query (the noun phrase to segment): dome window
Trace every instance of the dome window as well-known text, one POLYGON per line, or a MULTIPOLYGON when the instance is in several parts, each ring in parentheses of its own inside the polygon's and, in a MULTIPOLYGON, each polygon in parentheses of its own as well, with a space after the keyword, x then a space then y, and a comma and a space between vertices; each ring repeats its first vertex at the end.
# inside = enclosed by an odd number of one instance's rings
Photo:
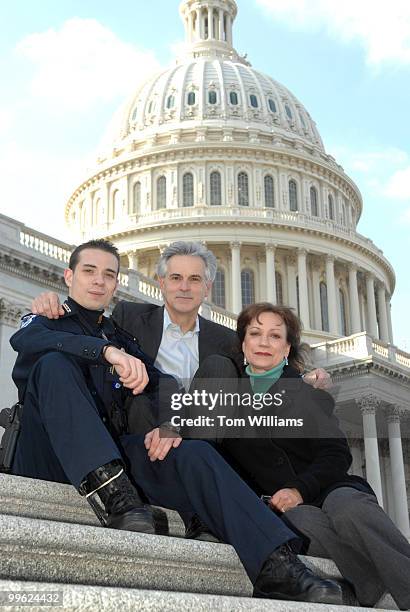
POLYGON ((187 100, 187 104, 190 106, 196 105, 195 104, 196 99, 195 92, 189 92, 188 95, 187 100))
POLYGON ((255 292, 254 275, 253 271, 249 269, 246 269, 241 271, 241 284, 242 304, 244 308, 250 305, 255 303, 255 292))
POLYGON ((330 193, 328 196, 328 211, 329 219, 333 220, 335 219, 334 206, 334 202, 333 197, 330 193))
POLYGON ((311 214, 313 216, 318 216, 318 197, 317 190, 313 185, 310 189, 310 194, 311 214))
POLYGON ((239 206, 249 206, 249 183, 248 174, 245 172, 240 172, 238 176, 238 202, 239 206))
POLYGON ((131 118, 131 119, 133 122, 136 121, 137 117, 138 107, 135 107, 132 113, 131 118))
POLYGON ((296 183, 293 179, 289 181, 289 204, 290 210, 295 212, 298 210, 297 191, 297 187, 296 183))
POLYGON ((194 204, 194 181, 193 174, 190 172, 183 174, 183 207, 192 207, 194 204))
POLYGON ((272 208, 274 208, 274 181, 272 176, 268 175, 267 174, 264 178, 264 183, 265 207, 272 208))
POLYGON ((139 181, 134 184, 133 191, 132 209, 131 212, 133 214, 137 214, 140 212, 141 204, 141 182, 139 181))
POLYGON ((216 274, 215 279, 212 285, 212 300, 215 305, 222 308, 226 308, 226 302, 225 297, 226 293, 225 288, 225 272, 220 268, 218 268, 216 274))
POLYGON ((209 104, 213 105, 217 104, 217 95, 216 91, 212 90, 211 89, 208 93, 208 100, 209 104))
POLYGON ((152 99, 149 103, 148 108, 148 114, 151 114, 153 112, 154 108, 154 102, 152 99))
POLYGON ((303 117, 302 113, 299 113, 300 120, 302 125, 305 130, 306 128, 306 124, 303 117))
POLYGON ((288 104, 285 105, 285 110, 287 115, 290 120, 294 119, 293 118, 292 112, 288 104))
POLYGON ((268 104, 269 108, 272 113, 276 113, 277 112, 276 105, 273 99, 271 98, 268 99, 268 104))
POLYGON ((257 97, 255 94, 251 94, 250 97, 250 103, 253 108, 258 108, 259 105, 257 97))
POLYGON ((230 103, 235 106, 238 105, 239 101, 238 99, 238 95, 235 91, 231 91, 230 94, 230 103))
POLYGON ((157 209, 167 208, 166 207, 166 197, 167 193, 166 178, 165 176, 160 176, 157 181, 157 209))
POLYGON ((213 171, 210 175, 210 206, 222 206, 222 194, 221 175, 219 171, 213 171))
POLYGON ((166 106, 167 109, 172 109, 174 106, 175 102, 175 98, 173 95, 169 95, 167 99, 166 106))

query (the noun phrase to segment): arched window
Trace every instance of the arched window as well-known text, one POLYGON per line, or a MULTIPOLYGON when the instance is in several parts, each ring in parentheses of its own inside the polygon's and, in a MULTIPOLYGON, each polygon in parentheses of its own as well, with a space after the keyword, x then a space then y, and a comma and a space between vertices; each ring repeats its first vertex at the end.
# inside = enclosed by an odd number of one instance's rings
POLYGON ((133 199, 132 214, 137 214, 140 212, 141 204, 141 183, 142 182, 138 181, 134 184, 133 191, 133 199))
POLYGON ((250 105, 254 108, 258 108, 259 105, 257 96, 255 94, 251 94, 250 97, 250 105))
POLYGON ((313 216, 318 216, 318 201, 317 190, 313 185, 310 189, 310 194, 311 214, 313 216))
POLYGON ((241 271, 241 282, 242 304, 243 308, 252 304, 255 302, 254 279, 254 274, 252 270, 246 269, 241 271))
POLYGON ((167 99, 166 106, 167 109, 170 109, 174 107, 175 102, 175 98, 173 95, 169 95, 167 99))
POLYGON ((249 183, 248 176, 246 172, 240 172, 238 175, 238 206, 249 206, 249 183))
POLYGON ((216 91, 212 90, 211 89, 208 93, 208 100, 209 104, 214 105, 217 103, 217 95, 216 91))
POLYGON ((136 121, 137 117, 138 107, 135 107, 132 113, 131 120, 132 121, 136 121))
POLYGON ((231 91, 230 94, 230 103, 235 106, 238 105, 238 95, 235 91, 231 91))
POLYGON ((274 199, 274 184, 273 177, 267 174, 264 178, 264 187, 265 203, 265 207, 275 208, 273 207, 275 206, 274 199))
POLYGON ((285 110, 287 115, 290 120, 294 119, 293 118, 292 112, 288 104, 285 105, 285 110))
POLYGON ((322 330, 328 332, 329 330, 328 304, 327 287, 326 282, 320 282, 320 300, 321 316, 322 330))
POLYGON ((283 305, 283 288, 282 277, 280 273, 276 271, 275 274, 276 295, 276 303, 279 305, 283 305))
POLYGON ((339 289, 339 300, 340 304, 339 313, 339 318, 340 330, 342 335, 345 336, 347 335, 347 327, 346 308, 346 304, 345 297, 344 293, 342 289, 339 289))
POLYGON ((216 274, 215 279, 212 286, 212 300, 215 305, 224 308, 226 307, 225 292, 225 272, 220 268, 218 268, 216 274))
POLYGON ((272 113, 276 113, 277 111, 275 101, 271 98, 268 99, 268 104, 269 108, 272 113))
POLYGON ((187 100, 188 105, 192 106, 195 105, 196 98, 195 93, 196 92, 189 92, 187 100))
POLYGON ((328 196, 328 203, 329 219, 333 220, 335 219, 334 202, 333 197, 330 193, 328 196))
POLYGON ((293 179, 289 181, 289 202, 290 210, 293 211, 297 211, 298 209, 297 192, 297 187, 296 183, 293 179))
POLYGON ((157 181, 157 209, 167 208, 166 207, 166 177, 164 176, 160 176, 157 181))
POLYGON ((306 128, 306 124, 303 116, 302 113, 299 113, 300 120, 302 125, 305 130, 306 128))
POLYGON ((100 198, 97 198, 94 203, 94 221, 97 225, 98 224, 103 222, 102 213, 102 203, 100 198))
POLYGON ((183 174, 183 207, 192 207, 194 204, 194 185, 193 174, 190 172, 183 174))
POLYGON ((154 105, 154 101, 152 99, 149 103, 148 108, 148 112, 149 114, 152 113, 155 107, 154 105))
POLYGON ((217 171, 213 171, 210 175, 210 206, 218 206, 222 205, 222 195, 221 178, 221 174, 217 171))

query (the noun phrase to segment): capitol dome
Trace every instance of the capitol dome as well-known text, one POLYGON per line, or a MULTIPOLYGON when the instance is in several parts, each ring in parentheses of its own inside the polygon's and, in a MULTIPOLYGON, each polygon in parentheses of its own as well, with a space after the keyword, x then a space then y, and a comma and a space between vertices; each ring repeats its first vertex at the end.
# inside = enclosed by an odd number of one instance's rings
POLYGON ((391 339, 390 300, 395 284, 394 270, 378 248, 355 230, 362 211, 361 192, 331 155, 327 154, 314 121, 307 110, 289 90, 270 77, 256 70, 234 50, 232 32, 238 8, 234 0, 184 0, 179 7, 186 34, 186 50, 173 66, 144 81, 125 104, 115 124, 111 143, 98 159, 94 172, 77 188, 66 205, 66 220, 78 240, 99 237, 111 238, 120 249, 123 264, 153 279, 159 249, 176 239, 194 239, 206 242, 218 258, 218 271, 212 294, 213 310, 220 309, 236 313, 247 303, 266 299, 286 303, 299 311, 308 341, 330 339, 366 330, 385 341, 391 339))

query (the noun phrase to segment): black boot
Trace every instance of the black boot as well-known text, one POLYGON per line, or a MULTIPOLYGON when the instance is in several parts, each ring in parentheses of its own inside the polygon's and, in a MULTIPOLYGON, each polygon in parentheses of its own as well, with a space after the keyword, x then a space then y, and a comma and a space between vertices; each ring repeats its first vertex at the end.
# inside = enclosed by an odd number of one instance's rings
POLYGON ((267 559, 254 585, 254 597, 319 603, 342 604, 342 594, 341 587, 334 581, 318 577, 300 561, 287 542, 275 550, 267 559))
POLYGON ((186 527, 185 534, 185 539, 195 539, 203 541, 212 542, 221 542, 201 520, 197 515, 193 515, 189 523, 186 527))
POLYGON ((117 529, 154 534, 155 532, 151 508, 144 505, 137 492, 124 471, 121 461, 115 460, 88 474, 79 489, 81 495, 86 495, 90 504, 100 520, 106 527, 117 529), (105 509, 105 515, 99 508, 93 494, 98 494, 105 509))

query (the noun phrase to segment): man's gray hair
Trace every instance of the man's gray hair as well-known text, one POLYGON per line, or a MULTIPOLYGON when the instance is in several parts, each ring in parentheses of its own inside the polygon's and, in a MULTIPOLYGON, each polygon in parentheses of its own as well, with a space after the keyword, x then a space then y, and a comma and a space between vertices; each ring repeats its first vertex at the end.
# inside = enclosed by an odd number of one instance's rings
POLYGON ((215 278, 217 269, 217 261, 215 255, 200 242, 194 242, 176 241, 165 248, 160 257, 157 264, 157 275, 162 278, 166 276, 168 260, 175 255, 187 255, 200 257, 203 261, 205 266, 205 280, 208 282, 213 282, 215 278))

